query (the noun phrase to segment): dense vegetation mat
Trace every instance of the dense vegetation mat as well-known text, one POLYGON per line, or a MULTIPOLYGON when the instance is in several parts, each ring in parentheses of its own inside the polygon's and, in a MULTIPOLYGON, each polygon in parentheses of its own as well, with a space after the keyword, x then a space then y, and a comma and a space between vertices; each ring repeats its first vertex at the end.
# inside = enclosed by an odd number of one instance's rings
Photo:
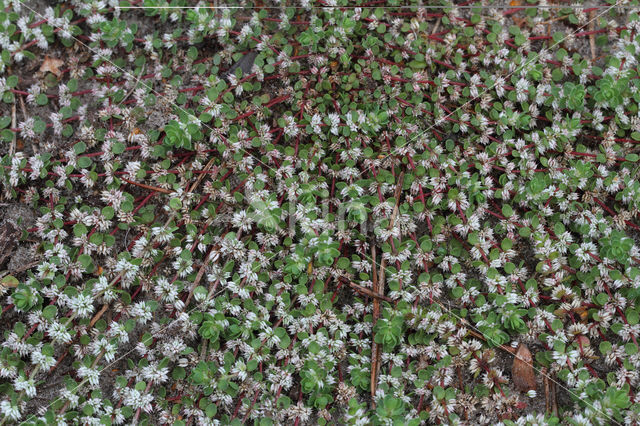
POLYGON ((71 0, 51 7, 44 1, 1 0, 0 16, 0 270, 1 317, 0 360, 0 424, 368 424, 638 424, 640 257, 640 110, 640 23, 636 1, 562 6, 551 1, 467 2, 455 8, 445 2, 330 0, 217 4, 158 0, 71 0))

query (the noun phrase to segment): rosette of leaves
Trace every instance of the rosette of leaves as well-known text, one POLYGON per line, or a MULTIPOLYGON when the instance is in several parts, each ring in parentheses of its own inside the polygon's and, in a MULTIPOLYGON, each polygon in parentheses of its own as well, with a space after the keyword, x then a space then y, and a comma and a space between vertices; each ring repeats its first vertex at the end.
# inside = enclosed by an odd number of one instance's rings
POLYGON ((331 368, 331 365, 324 365, 322 366, 315 361, 310 360, 305 362, 304 366, 300 373, 302 392, 309 394, 313 405, 317 408, 321 409, 325 407, 334 400, 331 394, 333 387, 327 383, 327 368, 331 368))
POLYGON ((339 244, 337 241, 333 241, 328 234, 323 234, 318 237, 316 244, 311 248, 310 253, 315 257, 317 266, 331 266, 336 258, 340 256, 340 251, 338 250, 339 244))
POLYGON ((377 419, 377 424, 407 424, 416 425, 420 423, 417 419, 410 423, 406 423, 405 414, 407 409, 407 405, 402 399, 394 397, 393 395, 387 395, 377 403, 375 414, 377 419))
POLYGON ((386 351, 391 351, 402 342, 403 338, 404 324, 404 317, 400 315, 394 315, 392 310, 388 307, 383 312, 383 318, 378 319, 374 328, 374 341, 379 344, 383 345, 383 349, 386 351))
POLYGON ((597 81, 595 86, 591 86, 593 97, 597 102, 606 104, 609 108, 613 109, 622 104, 626 94, 629 89, 629 80, 626 78, 615 79, 612 75, 606 75, 597 81))
POLYGON ((281 207, 277 207, 276 194, 270 194, 266 200, 258 199, 251 202, 250 206, 249 215, 257 224, 260 229, 270 234, 275 233, 284 225, 281 220, 282 211, 281 207))
POLYGON ((629 253, 634 244, 633 239, 627 236, 623 231, 613 230, 609 236, 600 240, 600 255, 609 259, 618 261, 619 263, 627 265, 630 262, 629 253))

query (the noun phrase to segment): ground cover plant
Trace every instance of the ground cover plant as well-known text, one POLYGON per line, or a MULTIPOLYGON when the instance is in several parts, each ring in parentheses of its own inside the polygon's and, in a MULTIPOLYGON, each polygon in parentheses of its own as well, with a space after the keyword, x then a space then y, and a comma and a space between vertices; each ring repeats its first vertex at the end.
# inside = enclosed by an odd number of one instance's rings
POLYGON ((639 421, 640 243, 640 89, 640 16, 636 1, 558 3, 551 1, 470 1, 457 5, 448 2, 316 0, 218 3, 154 0, 72 0, 54 5, 41 1, 0 0, 0 328, 0 424, 561 424, 635 424, 639 421))

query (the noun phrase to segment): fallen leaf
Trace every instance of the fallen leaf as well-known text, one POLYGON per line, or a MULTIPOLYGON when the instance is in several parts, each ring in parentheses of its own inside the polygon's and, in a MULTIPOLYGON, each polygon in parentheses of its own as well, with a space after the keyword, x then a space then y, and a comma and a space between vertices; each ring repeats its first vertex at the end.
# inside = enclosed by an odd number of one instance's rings
POLYGON ((3 277, 0 282, 0 286, 7 288, 14 288, 18 286, 19 282, 16 278, 10 275, 3 277))
POLYGON ((40 72, 45 73, 50 72, 56 76, 60 78, 61 72, 59 68, 64 64, 63 60, 46 56, 40 68, 40 72))
POLYGON ((517 389, 523 392, 536 389, 536 381, 533 366, 533 360, 530 352, 526 345, 520 344, 512 365, 512 375, 514 384, 517 389))
POLYGON ((586 323, 588 319, 588 315, 589 315, 587 308, 583 306, 579 306, 579 307, 573 309, 573 311, 579 315, 581 322, 586 323))
POLYGON ((527 25, 528 22, 526 18, 524 18, 512 17, 512 18, 514 22, 518 27, 522 29, 523 28, 527 25))
POLYGON ((575 338, 576 343, 583 348, 587 346, 590 346, 590 340, 587 336, 581 335, 580 335, 575 338))
POLYGON ((511 1, 510 1, 509 5, 512 6, 519 6, 521 4, 519 0, 513 0, 511 1))

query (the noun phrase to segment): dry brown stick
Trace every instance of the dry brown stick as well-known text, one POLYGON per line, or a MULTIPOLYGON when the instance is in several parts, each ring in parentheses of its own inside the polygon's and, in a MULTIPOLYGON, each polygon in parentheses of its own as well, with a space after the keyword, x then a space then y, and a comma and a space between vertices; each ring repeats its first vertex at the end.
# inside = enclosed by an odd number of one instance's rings
MULTIPOLYGON (((402 188, 404 176, 404 172, 401 172, 398 179, 398 183, 394 192, 395 203, 394 207, 387 230, 391 230, 395 223, 399 209, 400 192, 402 188)), ((378 275, 378 283, 380 287, 382 293, 384 290, 384 282, 385 278, 384 271, 386 264, 386 259, 383 257, 381 261, 379 274, 378 275)))
MULTIPOLYGON (((189 193, 192 193, 199 185, 204 178, 207 173, 212 166, 214 161, 215 161, 215 157, 212 157, 205 166, 202 170, 202 172, 198 178, 189 191, 189 193)), ((217 176, 217 171, 215 171, 213 177, 217 176)))
POLYGON ((557 388, 555 380, 549 380, 551 381, 551 385, 552 391, 553 396, 551 401, 552 405, 552 414, 557 417, 558 415, 557 393, 557 388))
MULTIPOLYGON (((11 157, 15 154, 17 139, 17 132, 14 132, 13 135, 9 151, 9 156, 11 157)), ((16 107, 15 100, 12 106, 12 128, 16 128, 17 126, 16 113, 16 107)))
POLYGON ((590 14, 589 29, 590 33, 589 37, 591 54, 592 56, 592 63, 595 63, 596 58, 596 54, 595 35, 593 31, 595 27, 594 23, 595 17, 595 11, 591 11, 590 14))
POLYGON ((431 35, 435 34, 439 27, 441 20, 440 18, 439 18, 436 23, 432 31, 431 35))
POLYGON ((555 17, 542 22, 539 24, 545 25, 561 20, 568 18, 571 15, 562 15, 564 16, 555 17))
POLYGON ((89 326, 92 327, 94 326, 96 322, 100 319, 103 314, 105 313, 109 306, 109 304, 104 304, 100 311, 94 316, 90 322, 89 326))
POLYGON ((543 371, 543 378, 545 393, 545 412, 549 415, 551 411, 550 394, 550 383, 548 375, 546 373, 546 368, 544 368, 543 371))
POLYGON ((28 118, 28 116, 26 108, 23 97, 24 96, 20 95, 18 97, 20 101, 21 109, 25 122, 28 118))
MULTIPOLYGON (((374 243, 371 248, 372 256, 372 274, 373 286, 373 290, 377 295, 379 292, 378 285, 378 281, 376 259, 376 248, 374 243)), ((373 322, 374 326, 380 314, 379 309, 379 303, 374 298, 373 315, 373 322)))
POLYGON ((350 281, 347 284, 357 291, 364 295, 374 298, 374 300, 377 299, 383 300, 388 302, 392 302, 392 299, 382 294, 379 294, 370 289, 367 288, 350 281))
MULTIPOLYGON (((210 254, 213 248, 212 246, 211 248, 207 253, 202 266, 201 267, 196 276, 196 278, 190 289, 189 293, 184 306, 187 307, 191 299, 194 291, 201 279, 208 264, 210 260, 210 254)), ((202 172, 196 181, 191 187, 188 192, 191 193, 197 188, 204 178, 208 171, 212 167, 214 160, 215 162, 215 157, 212 157, 205 166, 202 170, 202 172)), ((239 239, 241 235, 241 230, 236 237, 239 239)), ((217 169, 213 176, 214 178, 217 174, 217 169)))
POLYGON ((146 68, 147 67, 143 66, 138 77, 137 78, 133 86, 130 90, 125 96, 118 104, 117 106, 119 106, 123 104, 135 90, 137 87, 143 74, 146 68))
POLYGON ((144 188, 150 190, 163 193, 166 194, 171 194, 173 191, 168 190, 163 188, 161 188, 132 181, 123 177, 120 178, 120 179, 130 184, 144 188))
MULTIPOLYGON (((375 401, 375 396, 377 389, 377 377, 379 357, 379 353, 378 346, 372 334, 371 370, 370 390, 371 392, 371 405, 374 410, 376 406, 375 401)), ((378 277, 377 274, 376 255, 375 240, 371 247, 372 257, 373 290, 376 294, 380 294, 378 277)), ((372 324, 374 327, 380 315, 380 304, 378 298, 374 298, 373 303, 372 324)))
POLYGON ((203 339, 203 341, 202 345, 199 359, 200 361, 204 361, 206 359, 208 344, 209 339, 203 339))
POLYGON ((212 246, 211 248, 207 253, 204 261, 197 274, 193 284, 192 284, 188 295, 184 305, 186 307, 188 306, 193 295, 195 289, 199 283, 203 276, 206 268, 209 263, 210 259, 210 254, 213 248, 212 246))
MULTIPOLYGON (((381 346, 376 344, 375 340, 372 340, 372 354, 371 377, 371 386, 372 408, 375 408, 375 396, 377 389, 377 384, 381 361, 381 346)), ((386 261, 384 257, 381 261, 379 274, 375 278, 375 240, 372 249, 372 256, 374 275, 374 290, 379 296, 384 296, 385 282, 384 272, 386 261)), ((399 203, 404 177, 404 172, 401 172, 398 178, 398 182, 394 193, 395 203, 388 227, 388 230, 392 229, 399 211, 399 203)), ((374 305, 373 310, 373 325, 375 326, 376 322, 380 315, 379 299, 375 298, 373 300, 374 305)))

